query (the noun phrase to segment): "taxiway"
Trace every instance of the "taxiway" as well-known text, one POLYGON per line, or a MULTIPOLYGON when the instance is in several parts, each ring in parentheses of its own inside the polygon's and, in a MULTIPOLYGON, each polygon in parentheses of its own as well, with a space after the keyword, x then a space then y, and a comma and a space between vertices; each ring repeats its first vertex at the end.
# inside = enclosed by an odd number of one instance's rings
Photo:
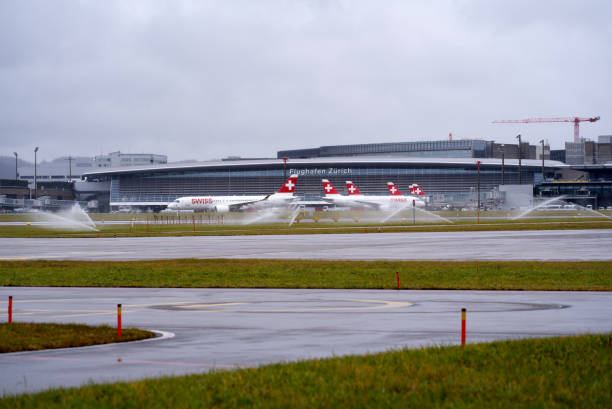
POLYGON ((612 293, 559 292, 341 290, 182 289, 69 288, 0 288, 0 299, 14 296, 14 320, 19 321, 44 322, 72 322, 116 325, 116 303, 123 303, 123 326, 164 331, 168 335, 163 339, 80 348, 0 354, 0 393, 5 395, 37 391, 55 387, 77 386, 90 382, 111 382, 252 366, 275 362, 327 357, 335 355, 372 353, 395 348, 458 344, 460 340, 460 309, 467 308, 467 342, 481 342, 520 338, 608 332, 612 330, 612 293))
POLYGON ((389 260, 611 260, 612 229, 590 229, 586 230, 489 231, 465 232, 430 232, 343 234, 268 235, 254 236, 211 236, 84 238, 0 238, 0 260, 42 259, 93 260, 128 260, 194 258, 278 258, 282 259, 389 260))

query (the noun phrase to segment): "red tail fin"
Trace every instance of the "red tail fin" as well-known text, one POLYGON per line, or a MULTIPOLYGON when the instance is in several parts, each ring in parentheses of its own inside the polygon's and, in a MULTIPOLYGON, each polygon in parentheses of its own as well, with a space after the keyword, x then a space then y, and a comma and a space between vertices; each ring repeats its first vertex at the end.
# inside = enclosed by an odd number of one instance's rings
POLYGON ((326 195, 335 195, 339 194, 330 181, 326 179, 322 179, 322 182, 324 190, 326 195))
POLYGON ((395 196, 402 196, 402 194, 399 189, 395 186, 393 182, 388 182, 388 187, 390 195, 395 196))
POLYGON ((410 194, 413 195, 420 196, 424 196, 425 194, 421 187, 420 186, 416 184, 412 184, 411 186, 410 184, 410 194))
POLYGON ((288 193, 293 194, 295 190, 298 175, 293 173, 281 187, 278 191, 277 193, 288 193))
POLYGON ((361 193, 353 183, 354 182, 348 181, 346 181, 346 185, 348 192, 349 195, 361 195, 361 193))

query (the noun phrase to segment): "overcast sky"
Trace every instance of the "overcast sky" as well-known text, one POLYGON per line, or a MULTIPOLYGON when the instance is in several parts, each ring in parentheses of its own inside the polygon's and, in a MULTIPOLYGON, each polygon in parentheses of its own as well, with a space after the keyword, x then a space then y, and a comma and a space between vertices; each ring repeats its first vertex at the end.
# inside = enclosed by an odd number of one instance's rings
POLYGON ((409 141, 454 138, 480 138, 512 143, 518 133, 535 145, 543 137, 556 149, 573 138, 573 124, 493 125, 492 120, 537 117, 602 116, 600 122, 581 125, 581 136, 591 138, 612 133, 612 1, 415 1, 252 0, 236 1, 118 1, 5 0, 0 2, 0 155, 12 155, 13 150, 33 161, 33 148, 40 145, 39 160, 66 155, 92 156, 113 151, 167 154, 170 161, 189 159, 205 160, 235 155, 246 157, 274 157, 277 150, 340 144, 409 141))

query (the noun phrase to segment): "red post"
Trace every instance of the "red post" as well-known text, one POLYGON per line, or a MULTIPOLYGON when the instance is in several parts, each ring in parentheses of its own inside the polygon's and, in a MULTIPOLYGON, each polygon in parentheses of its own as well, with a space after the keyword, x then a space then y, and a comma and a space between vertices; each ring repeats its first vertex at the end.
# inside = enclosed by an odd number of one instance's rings
MULTIPOLYGON (((477 168, 478 172, 477 183, 477 196, 478 194, 477 201, 477 211, 478 219, 477 224, 479 224, 480 218, 480 163, 482 162, 478 161, 477 162, 477 168)), ((519 148, 520 150, 520 145, 519 148)))
POLYGON ((8 323, 12 323, 12 296, 9 296, 8 309, 8 323))
POLYGON ((464 308, 462 308, 461 313, 462 320, 461 327, 461 344, 462 346, 465 345, 466 341, 466 309, 464 308))
POLYGON ((397 286, 398 291, 400 288, 400 283, 399 272, 396 272, 397 286))
POLYGON ((122 334, 122 320, 121 322, 122 316, 121 318, 122 313, 121 312, 122 306, 121 304, 117 304, 117 334, 118 338, 121 338, 122 334))

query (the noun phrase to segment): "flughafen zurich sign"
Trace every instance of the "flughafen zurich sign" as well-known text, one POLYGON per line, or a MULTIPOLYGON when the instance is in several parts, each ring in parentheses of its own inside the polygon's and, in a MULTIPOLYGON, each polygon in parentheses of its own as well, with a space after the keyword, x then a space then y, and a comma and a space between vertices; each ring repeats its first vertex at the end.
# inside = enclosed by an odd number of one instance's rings
POLYGON ((299 176, 322 176, 345 175, 352 175, 353 173, 352 168, 340 168, 331 167, 327 168, 291 168, 289 171, 290 174, 296 174, 299 176))

